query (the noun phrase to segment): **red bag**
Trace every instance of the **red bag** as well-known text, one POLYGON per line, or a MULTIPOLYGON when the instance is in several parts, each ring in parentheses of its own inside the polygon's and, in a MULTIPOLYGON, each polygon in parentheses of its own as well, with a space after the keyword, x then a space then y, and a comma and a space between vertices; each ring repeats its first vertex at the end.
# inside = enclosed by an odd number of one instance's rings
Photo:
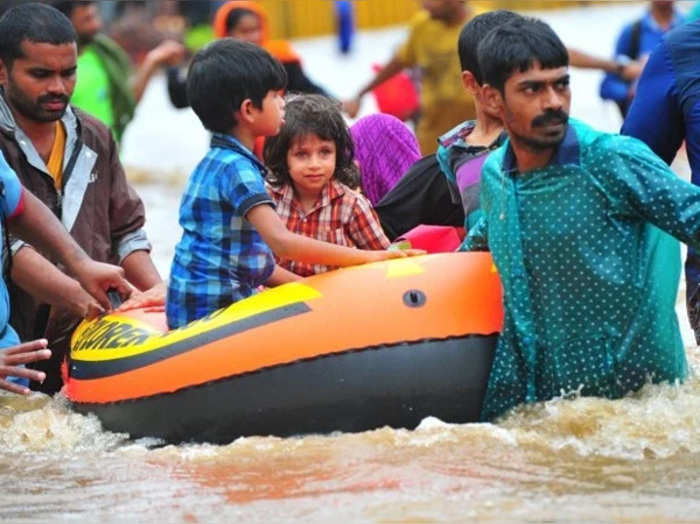
MULTIPOLYGON (((418 92, 413 81, 404 70, 372 90, 374 96, 378 107, 380 111, 394 116, 403 121, 408 119, 418 111, 420 105, 418 92)), ((382 69, 382 65, 374 64, 372 69, 376 72, 382 69)))
POLYGON ((458 248, 465 236, 465 229, 460 227, 433 225, 419 225, 397 238, 394 243, 399 243, 402 241, 408 241, 411 248, 418 249, 422 249, 430 253, 449 252, 454 251, 458 248))

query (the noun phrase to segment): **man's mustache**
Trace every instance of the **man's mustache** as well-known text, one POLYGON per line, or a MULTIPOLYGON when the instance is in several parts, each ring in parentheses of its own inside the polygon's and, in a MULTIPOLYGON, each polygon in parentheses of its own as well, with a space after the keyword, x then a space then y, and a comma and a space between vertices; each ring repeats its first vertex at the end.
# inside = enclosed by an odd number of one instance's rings
POLYGON ((568 122, 568 115, 565 111, 561 110, 550 110, 534 118, 531 125, 533 127, 541 127, 552 124, 562 124, 568 122))
POLYGON ((38 98, 38 103, 43 104, 41 103, 61 102, 65 104, 69 103, 69 97, 66 95, 43 95, 38 98))

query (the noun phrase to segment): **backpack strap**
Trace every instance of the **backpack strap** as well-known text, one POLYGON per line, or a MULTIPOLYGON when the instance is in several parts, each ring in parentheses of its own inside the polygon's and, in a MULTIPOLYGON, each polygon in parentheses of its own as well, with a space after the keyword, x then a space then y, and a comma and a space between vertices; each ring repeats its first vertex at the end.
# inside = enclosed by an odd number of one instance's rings
POLYGON ((642 21, 643 19, 639 19, 632 25, 630 34, 629 49, 628 48, 629 53, 628 55, 632 60, 636 60, 639 57, 640 51, 642 21))

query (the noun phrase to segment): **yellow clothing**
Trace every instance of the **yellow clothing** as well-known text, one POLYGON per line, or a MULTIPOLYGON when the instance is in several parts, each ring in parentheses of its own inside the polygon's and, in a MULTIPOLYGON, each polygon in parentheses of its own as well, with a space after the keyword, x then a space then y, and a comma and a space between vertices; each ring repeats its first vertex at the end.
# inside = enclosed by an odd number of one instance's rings
POLYGON ((418 67, 421 72, 421 116, 416 131, 422 154, 434 153, 437 148, 437 138, 461 122, 474 119, 476 114, 473 97, 464 90, 461 81, 461 70, 457 48, 458 36, 464 24, 448 26, 441 21, 432 19, 427 11, 421 11, 412 20, 408 39, 398 51, 397 57, 409 66, 418 67))
POLYGON ((66 133, 62 123, 60 121, 56 121, 56 129, 54 142, 46 166, 54 181, 55 186, 58 191, 61 191, 62 187, 63 161, 66 142, 66 133))

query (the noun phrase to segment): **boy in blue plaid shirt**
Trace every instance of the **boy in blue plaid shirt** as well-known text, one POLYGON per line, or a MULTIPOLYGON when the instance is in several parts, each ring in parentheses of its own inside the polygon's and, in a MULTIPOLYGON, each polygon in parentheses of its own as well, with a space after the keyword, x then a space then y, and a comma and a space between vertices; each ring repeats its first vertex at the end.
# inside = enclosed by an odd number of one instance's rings
POLYGON ((223 39, 210 44, 195 55, 189 71, 187 85, 188 100, 205 127, 213 133, 210 150, 191 175, 180 206, 180 224, 185 231, 176 248, 167 291, 166 312, 170 328, 177 328, 251 295, 262 284, 274 286, 300 278, 275 264, 274 254, 299 261, 338 266, 345 266, 404 256, 404 251, 366 251, 326 243, 289 232, 275 211, 273 203, 264 186, 265 168, 252 153, 256 138, 276 135, 283 122, 284 106, 282 91, 286 84, 286 74, 282 66, 263 49, 255 45, 231 39, 223 39))

